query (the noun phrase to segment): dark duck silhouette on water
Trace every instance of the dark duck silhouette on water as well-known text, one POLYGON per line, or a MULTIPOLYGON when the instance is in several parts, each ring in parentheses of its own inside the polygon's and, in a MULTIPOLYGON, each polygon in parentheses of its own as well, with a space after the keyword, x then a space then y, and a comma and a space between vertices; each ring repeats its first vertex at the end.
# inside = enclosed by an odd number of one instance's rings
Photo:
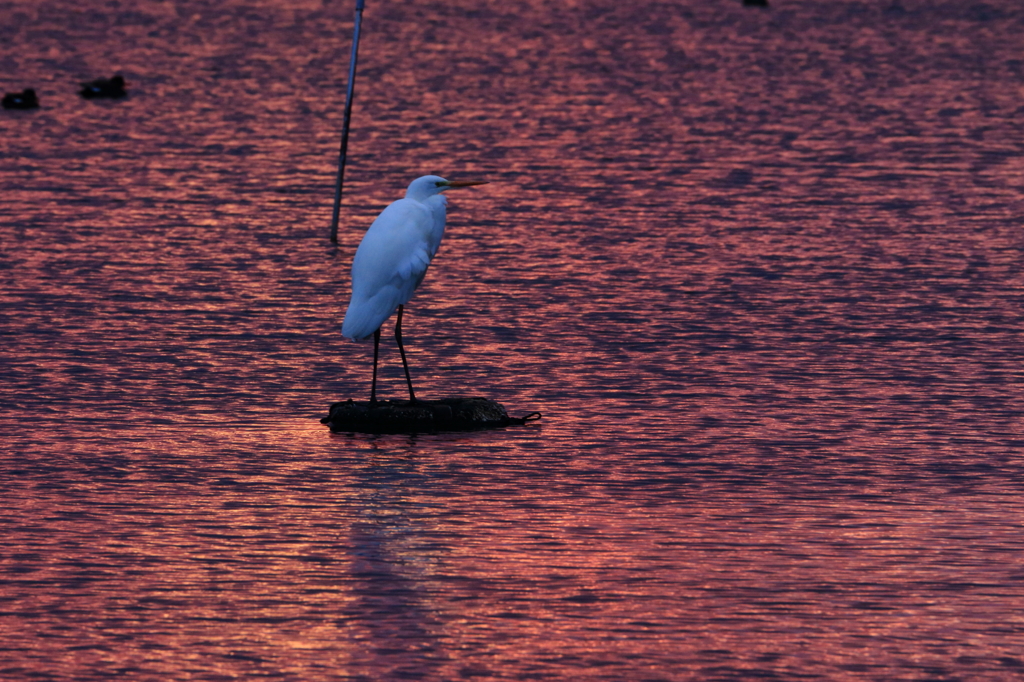
POLYGON ((99 98, 118 98, 126 96, 125 79, 119 74, 108 79, 104 78, 97 79, 87 83, 84 83, 81 92, 81 96, 88 99, 99 98))
POLYGON ((34 89, 29 88, 19 93, 10 93, 3 96, 2 105, 4 109, 33 109, 39 107, 38 99, 34 89))

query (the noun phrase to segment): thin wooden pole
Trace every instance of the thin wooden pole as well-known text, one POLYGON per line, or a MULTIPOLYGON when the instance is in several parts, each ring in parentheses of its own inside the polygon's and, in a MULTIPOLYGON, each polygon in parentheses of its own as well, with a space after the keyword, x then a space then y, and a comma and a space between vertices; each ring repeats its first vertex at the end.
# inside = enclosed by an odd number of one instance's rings
POLYGON ((349 70, 340 149, 337 180, 330 239, 332 243, 337 243, 337 237, 344 171, 346 162, 349 130, 354 92, 354 88, 362 14, 364 8, 365 0, 356 0, 353 40, 349 70))

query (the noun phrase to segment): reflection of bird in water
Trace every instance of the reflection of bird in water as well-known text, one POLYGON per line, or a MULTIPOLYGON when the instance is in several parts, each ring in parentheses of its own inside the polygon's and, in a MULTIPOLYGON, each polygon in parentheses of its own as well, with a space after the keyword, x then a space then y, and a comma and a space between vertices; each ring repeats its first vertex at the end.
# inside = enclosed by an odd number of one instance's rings
POLYGON ((81 92, 81 96, 88 99, 99 98, 118 98, 126 96, 125 81, 123 77, 118 74, 108 79, 102 78, 94 80, 84 84, 81 92))
POLYGON ((441 193, 451 188, 487 184, 483 181, 454 182, 432 174, 415 179, 409 186, 404 198, 392 203, 374 220, 357 249, 351 269, 352 295, 341 330, 345 337, 356 340, 374 337, 374 362, 370 402, 376 402, 377 366, 381 325, 398 309, 395 335, 402 358, 411 401, 416 401, 401 336, 403 308, 423 279, 443 237, 446 215, 446 199, 441 193))
POLYGON ((31 109, 39 107, 38 99, 34 89, 29 88, 19 93, 10 93, 3 96, 2 105, 4 109, 31 109))

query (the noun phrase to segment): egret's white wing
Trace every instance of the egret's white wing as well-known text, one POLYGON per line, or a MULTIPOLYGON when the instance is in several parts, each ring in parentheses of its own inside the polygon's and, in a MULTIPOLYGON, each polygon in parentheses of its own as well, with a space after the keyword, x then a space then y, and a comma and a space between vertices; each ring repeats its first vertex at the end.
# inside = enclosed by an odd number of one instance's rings
POLYGON ((390 204, 372 224, 357 250, 352 267, 352 296, 341 331, 347 338, 362 339, 371 336, 398 307, 408 301, 425 275, 435 249, 431 240, 435 227, 435 215, 420 202, 403 199, 390 204))

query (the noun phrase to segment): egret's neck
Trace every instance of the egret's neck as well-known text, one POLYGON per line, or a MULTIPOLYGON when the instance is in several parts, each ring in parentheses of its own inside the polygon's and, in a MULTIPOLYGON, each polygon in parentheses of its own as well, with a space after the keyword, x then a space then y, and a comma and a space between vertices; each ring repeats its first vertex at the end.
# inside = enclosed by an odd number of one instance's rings
POLYGON ((435 205, 439 204, 443 206, 447 204, 447 200, 445 196, 437 192, 430 192, 416 191, 411 189, 406 193, 405 198, 425 204, 430 205, 435 205))

